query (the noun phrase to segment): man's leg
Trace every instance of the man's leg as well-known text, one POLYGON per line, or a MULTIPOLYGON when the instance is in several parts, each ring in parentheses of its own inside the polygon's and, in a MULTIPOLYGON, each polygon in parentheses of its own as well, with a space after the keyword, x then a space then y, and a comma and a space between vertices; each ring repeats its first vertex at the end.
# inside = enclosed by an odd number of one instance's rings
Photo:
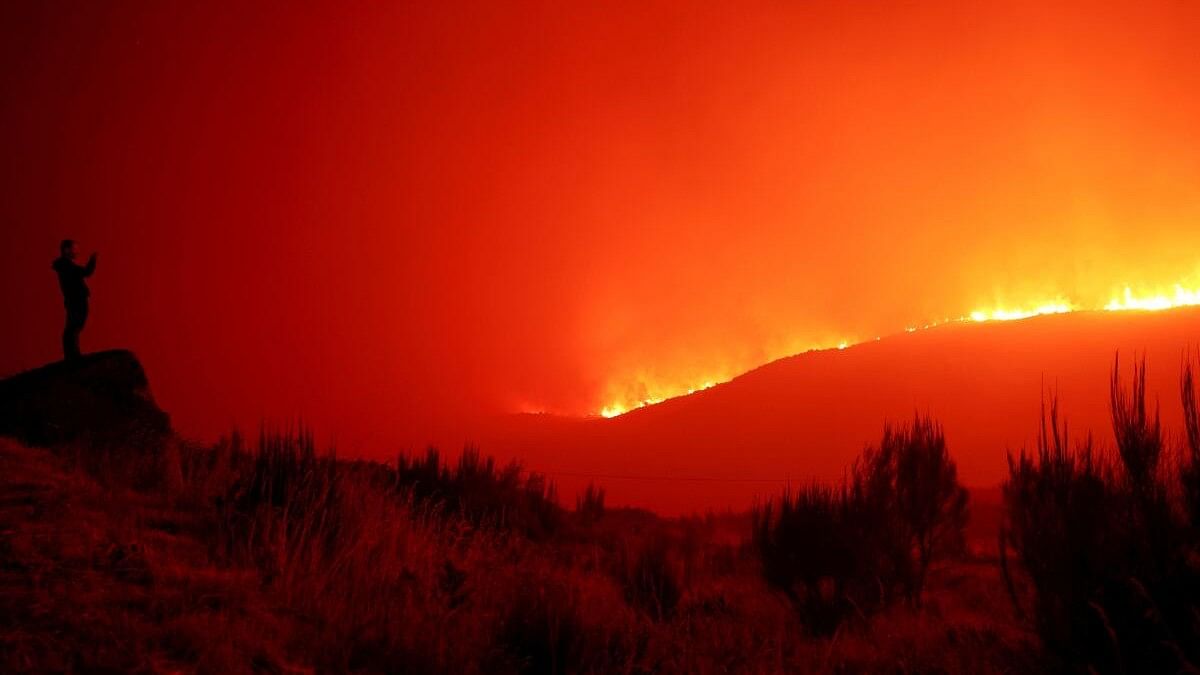
POLYGON ((62 339, 63 343, 64 359, 69 360, 81 357, 79 338, 87 318, 88 310, 87 304, 67 306, 66 320, 62 339))
POLYGON ((77 335, 74 328, 74 319, 72 310, 69 306, 66 310, 66 314, 62 336, 62 347, 64 360, 70 360, 78 355, 77 335))

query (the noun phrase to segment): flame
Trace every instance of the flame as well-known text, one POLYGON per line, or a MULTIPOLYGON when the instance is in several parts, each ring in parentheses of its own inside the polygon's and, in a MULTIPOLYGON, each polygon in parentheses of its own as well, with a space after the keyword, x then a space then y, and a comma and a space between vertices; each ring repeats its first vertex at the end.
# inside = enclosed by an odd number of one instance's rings
MULTIPOLYGON (((605 418, 612 418, 623 414, 629 411, 630 409, 621 404, 614 403, 601 409, 599 415, 605 418)), ((641 407, 646 404, 643 404, 636 407, 641 407)))
MULTIPOLYGON (((979 308, 957 318, 945 318, 905 327, 904 332, 910 333, 952 323, 1011 321, 1046 315, 1062 314, 1080 311, 1153 311, 1200 305, 1200 285, 1193 288, 1176 283, 1168 292, 1160 289, 1135 291, 1131 286, 1126 286, 1118 293, 1114 293, 1104 305, 1079 303, 1062 296, 1020 307, 979 308)), ((731 378, 727 377, 708 377, 693 386, 658 386, 650 388, 655 394, 639 399, 618 399, 603 407, 598 414, 605 418, 612 418, 636 409, 659 403, 668 399, 691 394, 708 389, 731 378)), ((863 342, 843 339, 838 341, 799 350, 793 349, 772 357, 767 361, 805 351, 814 351, 835 349, 841 351, 863 342)))
POLYGON ((1126 311, 1131 310, 1154 311, 1179 307, 1200 305, 1200 289, 1189 289, 1177 284, 1173 288, 1173 293, 1169 295, 1158 293, 1135 295, 1131 288, 1126 285, 1121 296, 1112 298, 1103 308, 1108 311, 1126 311))
POLYGON ((605 418, 612 418, 626 413, 634 409, 640 408, 660 403, 669 398, 680 396, 693 394, 699 391, 715 386, 718 383, 710 380, 691 388, 674 396, 641 399, 628 404, 615 402, 603 408, 599 414, 605 418))
POLYGON ((1042 315, 1067 313, 1075 310, 1075 306, 1070 302, 1063 299, 1056 300, 1029 308, 1017 309, 1000 308, 988 310, 974 310, 969 315, 969 319, 974 322, 1019 320, 1042 315))

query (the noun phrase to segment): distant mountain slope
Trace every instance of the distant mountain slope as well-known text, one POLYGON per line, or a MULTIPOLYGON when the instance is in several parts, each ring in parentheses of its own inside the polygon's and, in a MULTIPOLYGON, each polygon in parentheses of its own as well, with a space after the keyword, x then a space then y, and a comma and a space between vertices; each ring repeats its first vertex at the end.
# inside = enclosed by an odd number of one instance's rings
POLYGON ((1090 428, 1103 443, 1111 441, 1107 407, 1109 373, 1118 349, 1126 369, 1136 353, 1149 355, 1149 390, 1160 399, 1164 423, 1173 430, 1179 421, 1178 374, 1183 350, 1200 343, 1200 308, 1187 308, 1161 312, 1086 312, 1038 317, 1020 321, 954 324, 892 336, 846 349, 806 353, 773 362, 716 387, 610 419, 574 420, 527 414, 501 420, 479 437, 488 452, 520 458, 531 468, 551 472, 567 495, 595 474, 608 487, 611 500, 670 512, 746 506, 758 495, 776 492, 787 482, 838 478, 864 445, 877 439, 885 420, 907 420, 919 409, 941 419, 964 480, 973 485, 991 485, 1003 479, 1007 451, 1034 440, 1042 389, 1056 388, 1072 429, 1080 436, 1090 428))

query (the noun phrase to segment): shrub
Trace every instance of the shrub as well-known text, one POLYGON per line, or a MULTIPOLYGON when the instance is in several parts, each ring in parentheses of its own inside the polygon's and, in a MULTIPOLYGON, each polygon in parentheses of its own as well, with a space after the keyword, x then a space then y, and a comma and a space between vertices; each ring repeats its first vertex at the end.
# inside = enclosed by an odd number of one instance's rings
POLYGON ((1147 413, 1145 384, 1146 368, 1144 359, 1133 363, 1133 373, 1128 392, 1121 384, 1119 356, 1114 359, 1110 380, 1110 411, 1116 445, 1129 489, 1140 498, 1153 498, 1164 488, 1158 476, 1159 463, 1164 445, 1157 405, 1152 416, 1147 413))
MULTIPOLYGON (((1161 461, 1166 446, 1157 411, 1146 411, 1145 361, 1135 362, 1130 387, 1123 386, 1117 359, 1110 382, 1110 401, 1115 447, 1112 460, 1096 452, 1090 437, 1072 449, 1069 445, 1065 423, 1059 424, 1057 402, 1052 398, 1048 416, 1044 407, 1036 455, 1009 456, 1009 477, 1004 487, 1006 521, 1002 546, 1012 546, 1032 589, 1034 622, 1046 647, 1062 660, 1100 672, 1162 672, 1183 670, 1197 656, 1200 579, 1195 565, 1195 526, 1171 496, 1183 493, 1183 507, 1194 503, 1189 486, 1196 462, 1194 452, 1177 472, 1161 461)), ((1181 377, 1186 421, 1195 404, 1188 401, 1190 374, 1186 366, 1181 377)))
POLYGON ((234 454, 231 459, 235 477, 220 500, 224 515, 224 531, 229 554, 251 558, 269 573, 278 572, 294 555, 329 554, 337 547, 338 529, 343 521, 338 499, 340 479, 339 464, 331 450, 327 457, 318 456, 311 432, 301 429, 285 432, 261 430, 255 452, 234 454))
POLYGON ((604 488, 597 486, 593 483, 589 482, 584 491, 576 497, 575 513, 580 521, 586 523, 593 523, 599 520, 604 514, 606 493, 604 488))
POLYGON ((654 672, 652 667, 634 668, 645 649, 644 624, 623 604, 610 585, 574 571, 548 568, 528 559, 530 564, 507 580, 509 592, 500 601, 496 640, 500 657, 486 661, 484 672, 512 672, 533 674, 654 672))
POLYGON ((629 604, 645 612, 656 621, 665 621, 672 618, 683 594, 679 572, 665 541, 661 539, 651 539, 634 552, 627 546, 622 548, 617 575, 629 604))
POLYGON ((545 538, 555 531, 562 518, 562 509, 558 506, 555 487, 543 475, 532 472, 525 473, 517 462, 512 462, 499 469, 492 457, 482 457, 476 448, 466 447, 454 467, 443 461, 438 450, 430 447, 422 458, 398 457, 394 483, 403 491, 407 492, 416 502, 444 509, 477 527, 487 527, 507 531, 515 531, 533 538, 545 538))
POLYGON ((958 482, 956 465, 948 452, 941 426, 930 418, 917 415, 909 425, 886 425, 879 447, 866 449, 852 469, 851 495, 857 506, 856 522, 863 538, 873 543, 865 555, 879 559, 874 572, 884 587, 884 601, 898 587, 909 601, 919 605, 928 568, 936 553, 961 540, 968 516, 968 493, 958 482))
POLYGON ((851 520, 862 513, 852 513, 863 504, 856 500, 852 502, 847 489, 812 484, 768 502, 753 513, 753 540, 762 564, 762 573, 767 584, 782 592, 810 630, 817 635, 831 634, 854 603, 851 597, 857 589, 850 587, 869 578, 861 568, 864 564, 862 552, 863 542, 857 540, 859 528, 851 520))
POLYGON ((1116 528, 1123 525, 1111 510, 1116 501, 1111 466, 1095 454, 1090 436, 1071 449, 1066 423, 1059 423, 1057 399, 1051 399, 1048 415, 1044 407, 1036 454, 1009 455, 1009 478, 1002 489, 1006 510, 1005 538, 1001 546, 1011 546, 1017 553, 1033 587, 1035 626, 1045 643, 1057 652, 1069 651, 1073 644, 1099 640, 1097 616, 1089 604, 1118 551, 1116 528))
POLYGON ((1193 360, 1190 356, 1183 361, 1180 385, 1186 446, 1186 451, 1181 463, 1180 474, 1182 493, 1190 527, 1194 530, 1200 529, 1200 410, 1197 405, 1197 393, 1194 376, 1193 360))
POLYGON ((886 426, 879 447, 868 447, 851 468, 849 479, 837 487, 811 485, 778 498, 755 510, 753 521, 754 540, 768 584, 782 591, 815 633, 830 633, 851 610, 862 612, 891 602, 897 588, 914 604, 919 604, 928 566, 949 541, 961 541, 967 517, 967 492, 958 482, 955 464, 948 454, 941 426, 931 419, 917 416, 911 425, 886 426))
POLYGON ((919 604, 929 565, 936 551, 952 542, 961 541, 968 517, 968 493, 958 482, 956 464, 948 454, 941 425, 927 417, 916 416, 911 426, 886 427, 881 447, 890 449, 881 455, 895 462, 894 502, 903 540, 900 545, 914 551, 910 578, 901 580, 906 584, 910 599, 919 604))
POLYGON ((587 645, 584 638, 585 629, 579 615, 578 600, 568 587, 549 583, 535 584, 531 583, 514 596, 507 608, 498 639, 507 654, 513 659, 517 672, 553 675, 560 673, 579 672, 587 645))

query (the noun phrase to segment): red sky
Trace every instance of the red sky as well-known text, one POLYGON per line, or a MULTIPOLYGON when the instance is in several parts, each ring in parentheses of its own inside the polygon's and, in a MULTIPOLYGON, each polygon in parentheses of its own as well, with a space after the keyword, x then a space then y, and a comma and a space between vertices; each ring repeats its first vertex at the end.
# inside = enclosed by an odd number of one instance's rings
POLYGON ((144 358, 158 397, 185 433, 208 437, 231 425, 302 417, 346 447, 384 454, 431 439, 469 436, 476 415, 522 409, 580 414, 721 378, 809 346, 863 339, 979 308, 1022 306, 1058 297, 1097 306, 1126 284, 1148 289, 1200 280, 1200 4, 1185 2, 1045 6, 1052 3, 650 3, 233 3, 11 3, 0 9, 0 373, 56 359, 62 309, 49 265, 63 236, 102 252, 84 348, 128 347, 144 358))

